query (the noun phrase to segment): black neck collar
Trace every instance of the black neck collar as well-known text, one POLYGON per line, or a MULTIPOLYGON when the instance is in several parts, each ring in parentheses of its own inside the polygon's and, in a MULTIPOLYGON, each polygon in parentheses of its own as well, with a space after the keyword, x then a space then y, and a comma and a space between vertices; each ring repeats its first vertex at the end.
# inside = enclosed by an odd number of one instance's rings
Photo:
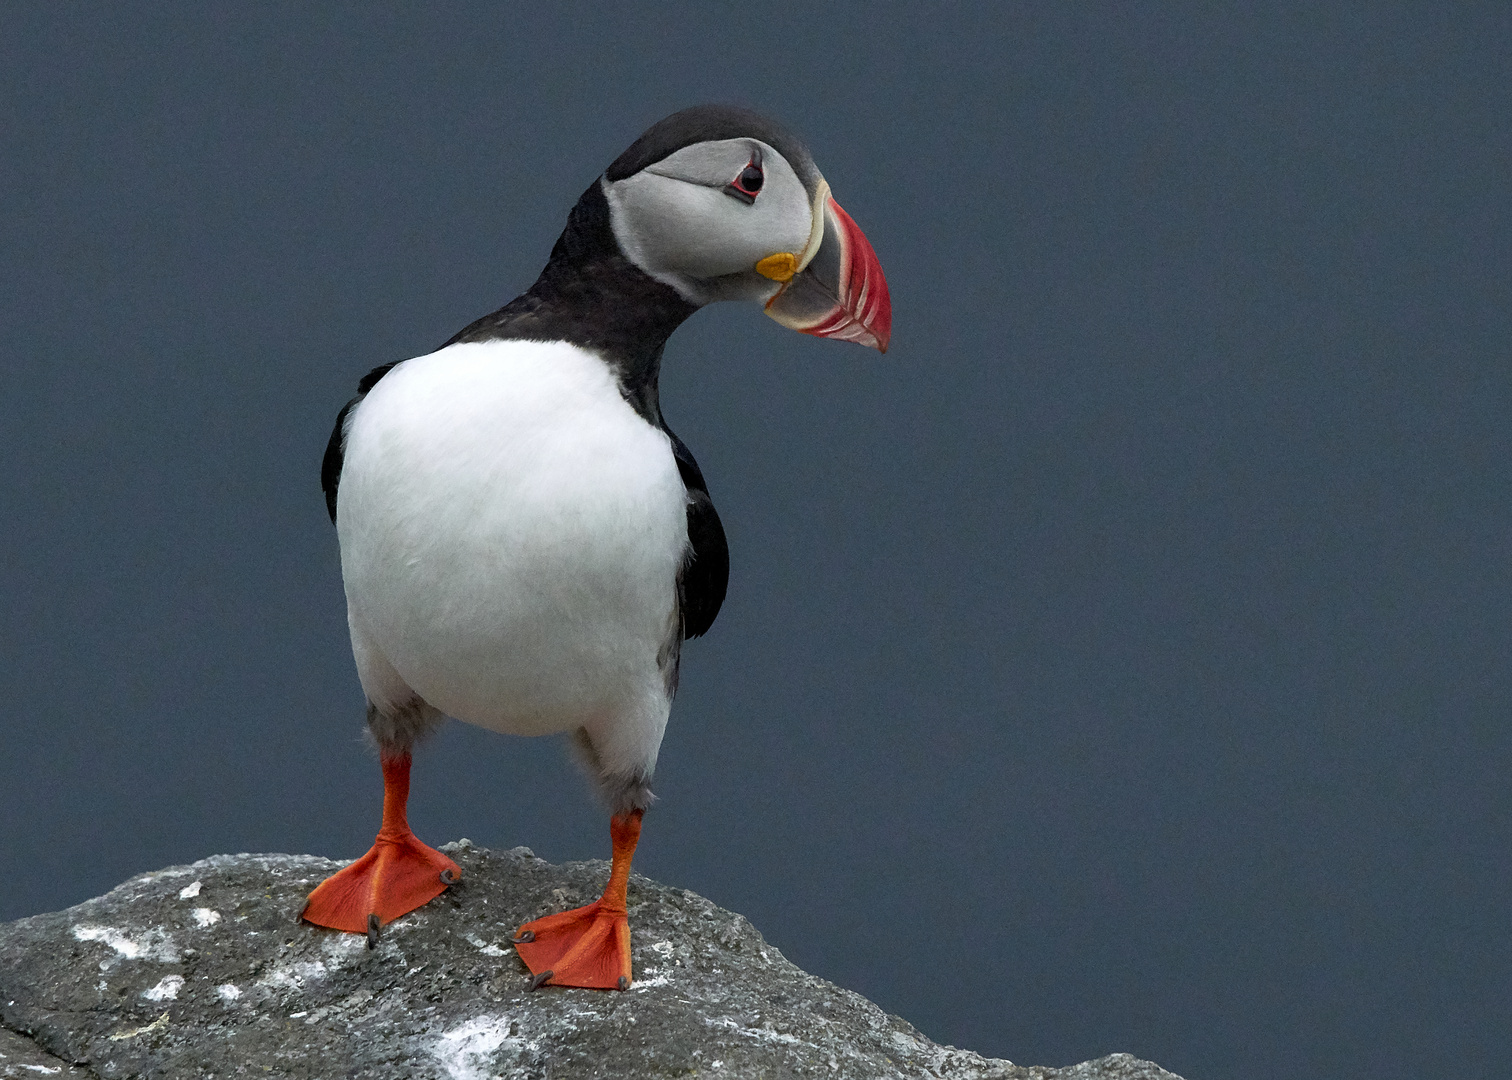
POLYGON ((659 365, 666 342, 675 329, 699 308, 671 287, 649 277, 624 256, 613 233, 608 205, 599 181, 595 181, 575 205, 542 273, 529 290, 500 309, 472 323, 445 344, 505 340, 566 341, 597 353, 614 369, 627 401, 651 424, 662 427, 658 396, 659 365))

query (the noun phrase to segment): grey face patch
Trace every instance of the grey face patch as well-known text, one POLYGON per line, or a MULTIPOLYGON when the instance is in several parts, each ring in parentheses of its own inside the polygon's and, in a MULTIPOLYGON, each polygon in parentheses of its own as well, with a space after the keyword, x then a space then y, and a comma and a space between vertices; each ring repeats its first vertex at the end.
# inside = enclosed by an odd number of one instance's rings
POLYGON ((757 139, 739 138, 694 144, 672 153, 648 168, 618 181, 603 181, 615 237, 628 259, 648 275, 673 287, 694 303, 725 299, 766 300, 780 285, 754 272, 756 263, 778 252, 801 252, 807 244, 812 226, 811 198, 791 164, 775 148, 757 139), (764 180, 755 198, 736 197, 728 190, 752 161, 759 161, 764 180))
POLYGON ((736 179, 748 165, 754 162, 765 170, 767 157, 775 152, 756 139, 731 139, 696 144, 674 153, 656 164, 647 167, 643 172, 698 185, 722 190, 736 179))

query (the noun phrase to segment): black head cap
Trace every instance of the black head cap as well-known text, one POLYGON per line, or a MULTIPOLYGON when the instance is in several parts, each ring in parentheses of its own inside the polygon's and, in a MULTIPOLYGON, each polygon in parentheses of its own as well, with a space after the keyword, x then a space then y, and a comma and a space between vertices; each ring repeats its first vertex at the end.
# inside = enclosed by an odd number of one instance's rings
POLYGON ((612 182, 626 178, 686 147, 697 143, 738 138, 755 138, 774 148, 785 157, 806 189, 812 191, 819 174, 804 143, 781 125, 757 113, 740 107, 714 104, 690 107, 668 116, 645 131, 606 171, 605 177, 612 182))

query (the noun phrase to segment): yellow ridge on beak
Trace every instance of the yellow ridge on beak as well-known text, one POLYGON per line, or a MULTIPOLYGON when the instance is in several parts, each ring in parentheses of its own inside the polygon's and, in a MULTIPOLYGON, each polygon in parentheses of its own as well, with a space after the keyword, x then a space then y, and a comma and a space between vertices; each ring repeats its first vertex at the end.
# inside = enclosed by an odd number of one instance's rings
POLYGON ((756 271, 764 277, 781 282, 787 282, 797 273, 799 256, 789 252, 779 252, 761 259, 755 266, 756 271))

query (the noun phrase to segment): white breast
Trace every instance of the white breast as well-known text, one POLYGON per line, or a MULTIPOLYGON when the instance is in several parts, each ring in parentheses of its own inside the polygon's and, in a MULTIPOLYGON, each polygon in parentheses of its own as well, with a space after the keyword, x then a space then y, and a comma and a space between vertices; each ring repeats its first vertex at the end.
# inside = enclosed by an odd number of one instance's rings
POLYGON ((686 495, 666 434, 644 421, 624 400, 607 364, 568 343, 508 342, 458 344, 404 363, 385 376, 354 411, 348 429, 336 516, 355 652, 368 696, 380 701, 394 672, 426 701, 451 716, 504 732, 539 734, 576 728, 654 728, 653 758, 669 706, 657 660, 675 629, 675 579, 687 548, 686 495))

